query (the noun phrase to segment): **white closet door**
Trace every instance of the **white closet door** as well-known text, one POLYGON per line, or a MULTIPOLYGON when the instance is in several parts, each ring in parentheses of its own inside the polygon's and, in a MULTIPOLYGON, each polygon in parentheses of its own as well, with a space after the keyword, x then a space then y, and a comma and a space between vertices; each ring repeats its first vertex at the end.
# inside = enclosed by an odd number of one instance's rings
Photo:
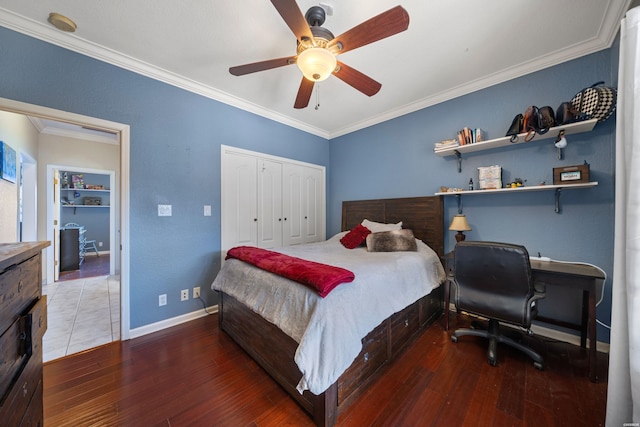
POLYGON ((305 166, 303 176, 303 222, 303 243, 317 242, 324 240, 324 231, 323 227, 324 221, 324 190, 323 174, 320 169, 305 166))
POLYGON ((282 163, 258 158, 258 247, 267 249, 281 247, 282 245, 282 227, 283 222, 282 211, 282 163))
POLYGON ((226 152, 223 156, 222 167, 222 208, 221 212, 222 232, 222 242, 223 260, 227 250, 235 246, 244 245, 257 246, 258 213, 257 204, 258 199, 257 168, 258 160, 254 157, 226 152))
POLYGON ((304 227, 303 223, 304 211, 304 199, 303 195, 304 189, 304 167, 296 164, 285 163, 283 167, 283 245, 286 246, 304 243, 304 227))

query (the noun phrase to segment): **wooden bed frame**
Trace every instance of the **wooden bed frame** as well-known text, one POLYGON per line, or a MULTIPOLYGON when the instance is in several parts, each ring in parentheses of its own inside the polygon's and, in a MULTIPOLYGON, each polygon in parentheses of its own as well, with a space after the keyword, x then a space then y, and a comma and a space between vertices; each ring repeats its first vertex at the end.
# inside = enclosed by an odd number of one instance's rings
MULTIPOLYGON (((442 287, 438 287, 428 295, 401 311, 386 319, 363 339, 363 349, 350 367, 341 375, 339 379, 322 394, 316 395, 306 391, 301 395, 295 388, 302 376, 293 359, 298 344, 277 327, 249 309, 232 297, 224 293, 220 293, 219 310, 219 326, 286 390, 288 394, 308 412, 318 426, 334 426, 339 413, 365 391, 368 387, 402 351, 443 313, 442 287)), ((425 242, 442 257, 444 250, 443 200, 440 196, 425 197, 347 201, 342 204, 342 231, 350 230, 365 219, 378 222, 391 223, 403 222, 403 228, 413 230, 415 236, 425 242)))

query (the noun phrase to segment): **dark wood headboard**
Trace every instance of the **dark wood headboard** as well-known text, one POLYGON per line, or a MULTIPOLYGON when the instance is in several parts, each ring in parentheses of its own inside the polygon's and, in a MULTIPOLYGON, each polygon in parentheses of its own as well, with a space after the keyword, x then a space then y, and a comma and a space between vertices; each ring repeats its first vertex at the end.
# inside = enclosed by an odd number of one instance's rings
POLYGON ((376 222, 391 223, 403 222, 403 228, 412 230, 416 238, 422 240, 434 250, 441 257, 444 253, 444 205, 442 196, 421 197, 348 201, 342 201, 342 231, 350 230, 365 219, 376 222))

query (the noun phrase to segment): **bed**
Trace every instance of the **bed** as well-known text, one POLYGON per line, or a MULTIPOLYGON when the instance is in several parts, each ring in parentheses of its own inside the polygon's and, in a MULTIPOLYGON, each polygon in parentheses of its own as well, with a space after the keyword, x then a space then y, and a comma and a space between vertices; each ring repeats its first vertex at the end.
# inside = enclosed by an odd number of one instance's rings
MULTIPOLYGON (((439 270, 420 282, 425 289, 405 306, 388 308, 386 304, 373 304, 381 310, 392 311, 389 315, 364 333, 356 349, 355 358, 347 355, 349 363, 328 375, 320 375, 322 382, 318 383, 300 361, 301 353, 314 355, 318 352, 334 347, 329 340, 333 334, 325 335, 321 344, 309 351, 299 351, 308 331, 296 332, 295 327, 281 323, 282 319, 270 321, 257 312, 256 298, 264 306, 288 303, 266 299, 272 295, 281 293, 284 299, 290 298, 289 289, 264 292, 245 302, 245 295, 227 284, 225 288, 221 282, 247 282, 256 279, 263 285, 270 274, 251 266, 248 273, 227 273, 234 267, 227 264, 245 264, 237 260, 227 260, 211 288, 220 291, 219 310, 219 326, 286 390, 288 394, 308 412, 318 426, 331 426, 335 424, 338 414, 362 393, 409 344, 428 326, 442 314, 443 303, 441 283, 445 276, 438 259, 443 253, 443 202, 440 196, 428 197, 352 201, 342 202, 342 231, 351 230, 365 219, 381 223, 403 223, 402 228, 412 230, 414 235, 433 250, 439 270), (298 366, 303 366, 304 376, 298 366)), ((323 309, 331 297, 336 304, 344 295, 357 290, 359 273, 356 271, 356 280, 351 284, 342 284, 313 308, 312 313, 323 309)), ((277 251, 296 255, 309 244, 301 247, 282 248, 277 251)), ((393 293, 378 287, 378 298, 387 298, 392 301, 393 293)), ((311 244, 321 248, 333 244, 338 235, 321 244, 311 244)), ((317 316, 330 324, 332 317, 320 311, 317 316)), ((338 351, 339 355, 353 350, 349 344, 338 351)), ((322 354, 317 357, 333 360, 334 354, 322 354)), ((355 318, 358 323, 362 320, 357 316, 339 316, 355 318)), ((345 259, 346 266, 355 266, 345 259)), ((420 245, 417 252, 424 251, 420 245)), ((351 328, 342 328, 350 333, 351 328)), ((333 324, 334 331, 340 330, 333 324)), ((312 293, 310 289, 301 292, 312 293)), ((397 304, 394 300, 389 305, 397 304)))

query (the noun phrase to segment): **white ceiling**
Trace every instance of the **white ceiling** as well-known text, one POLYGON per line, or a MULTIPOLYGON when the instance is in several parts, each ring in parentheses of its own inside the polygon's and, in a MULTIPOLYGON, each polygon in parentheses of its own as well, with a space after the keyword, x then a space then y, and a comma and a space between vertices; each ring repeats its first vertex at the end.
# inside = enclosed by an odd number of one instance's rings
POLYGON ((630 4, 630 0, 538 0, 534 2, 507 0, 365 0, 358 1, 320 0, 297 0, 303 14, 311 6, 320 4, 333 10, 323 26, 338 35, 362 22, 399 4, 406 9, 410 17, 409 30, 341 55, 339 60, 383 84, 380 92, 370 98, 333 76, 318 85, 320 108, 315 110, 316 88, 307 109, 297 110, 292 107, 302 76, 294 65, 237 77, 227 72, 230 66, 295 55, 296 39, 270 1, 266 0, 108 0, 0 0, 0 25, 197 93, 329 139, 535 71, 610 47, 618 31, 619 23, 630 4), (74 20, 78 27, 76 33, 63 33, 46 22, 50 12, 61 13, 74 20))

